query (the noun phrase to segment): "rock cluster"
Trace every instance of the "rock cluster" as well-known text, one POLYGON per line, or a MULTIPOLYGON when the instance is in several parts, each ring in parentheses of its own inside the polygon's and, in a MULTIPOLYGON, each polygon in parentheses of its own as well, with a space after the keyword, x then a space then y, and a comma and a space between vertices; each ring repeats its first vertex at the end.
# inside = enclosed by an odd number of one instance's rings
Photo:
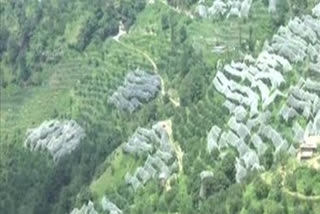
POLYGON ((270 45, 266 44, 265 49, 288 59, 292 63, 296 63, 301 62, 308 58, 313 62, 317 62, 320 50, 319 35, 320 37, 320 20, 309 15, 305 15, 307 16, 297 17, 289 21, 288 25, 280 27, 277 34, 273 36, 270 45))
POLYGON ((118 108, 118 109, 123 111, 127 111, 131 113, 133 112, 143 105, 143 103, 146 103, 155 98, 157 94, 161 89, 161 80, 159 75, 151 73, 137 69, 135 71, 128 73, 126 77, 122 86, 119 86, 117 90, 109 97, 108 102, 112 104, 118 108))
POLYGON ((213 172, 209 171, 203 171, 200 173, 201 185, 199 195, 201 198, 205 198, 207 193, 206 194, 207 184, 207 180, 211 178, 213 178, 214 175, 213 172))
POLYGON ((95 204, 91 201, 90 200, 86 206, 85 204, 79 209, 77 208, 73 209, 71 213, 69 214, 97 214, 99 213, 95 210, 94 205, 95 204))
MULTIPOLYGON (((266 42, 262 51, 256 59, 248 57, 242 62, 232 62, 221 69, 219 69, 212 83, 218 91, 226 97, 224 105, 228 110, 231 117, 227 124, 227 129, 223 130, 219 127, 213 126, 208 135, 207 140, 207 149, 209 153, 214 149, 223 150, 224 148, 233 147, 237 149, 239 156, 236 161, 236 179, 239 183, 246 175, 248 170, 261 169, 259 158, 266 150, 269 145, 264 142, 270 142, 274 149, 275 153, 283 151, 291 154, 295 154, 295 149, 286 139, 282 137, 280 133, 269 124, 271 115, 269 110, 274 102, 279 98, 287 98, 287 102, 279 112, 285 121, 287 121, 301 114, 307 119, 316 118, 320 109, 319 100, 320 83, 310 79, 300 81, 297 86, 291 87, 288 94, 281 91, 281 86, 285 85, 286 81, 284 74, 293 70, 291 66, 307 59, 310 61, 310 70, 317 74, 320 58, 320 20, 317 14, 317 9, 320 4, 313 11, 313 17, 309 15, 304 16, 290 20, 287 26, 281 27, 276 35, 274 35, 270 43, 266 42)), ((316 122, 310 122, 308 126, 310 130, 314 132, 320 125, 316 122)), ((297 123, 294 127, 297 132, 295 138, 300 139, 302 127, 297 123)))
POLYGON ((312 121, 309 121, 309 122, 306 129, 306 134, 305 132, 306 137, 314 135, 312 136, 320 136, 320 109, 319 109, 317 114, 312 121))
POLYGON ((199 3, 196 9, 199 16, 203 18, 211 17, 215 18, 220 17, 224 17, 228 18, 233 16, 236 17, 248 18, 252 3, 252 0, 215 0, 209 8, 200 2, 199 3))
POLYGON ((301 79, 296 86, 292 86, 289 90, 289 95, 286 103, 282 107, 280 113, 283 119, 287 122, 289 122, 301 115, 307 120, 315 117, 318 112, 320 108, 320 99, 319 95, 320 89, 320 84, 317 82, 307 78, 307 80, 301 79))
POLYGON ((151 127, 153 129, 138 128, 129 140, 123 147, 124 152, 132 154, 143 155, 147 155, 147 159, 145 160, 144 165, 137 168, 133 175, 129 173, 126 174, 125 179, 126 183, 132 186, 135 191, 139 188, 146 184, 150 179, 155 178, 162 180, 167 180, 172 173, 178 168, 174 151, 170 142, 169 136, 164 123, 160 122, 151 127))
POLYGON ((52 120, 48 121, 44 121, 39 127, 33 129, 29 129, 26 134, 26 139, 23 145, 28 148, 32 151, 43 150, 47 150, 52 156, 55 162, 64 156, 71 153, 79 144, 82 138, 85 137, 85 133, 83 129, 73 120, 69 121, 63 121, 61 122, 57 120, 52 120))
POLYGON ((276 8, 278 0, 269 0, 269 8, 268 9, 269 13, 273 13, 276 12, 276 8))
POLYGON ((320 3, 318 3, 313 9, 312 11, 314 16, 318 17, 319 19, 320 17, 320 3))
POLYGON ((123 214, 122 210, 118 208, 118 206, 116 205, 104 196, 101 201, 101 204, 103 211, 107 211, 110 214, 123 214))

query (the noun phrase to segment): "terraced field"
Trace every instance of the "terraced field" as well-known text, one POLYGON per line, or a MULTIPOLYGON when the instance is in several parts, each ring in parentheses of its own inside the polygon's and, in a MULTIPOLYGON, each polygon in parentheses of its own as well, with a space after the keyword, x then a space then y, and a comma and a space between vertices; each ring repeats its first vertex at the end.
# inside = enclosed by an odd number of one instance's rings
MULTIPOLYGON (((319 106, 315 103, 320 97, 319 91, 313 89, 320 80, 320 76, 309 67, 318 65, 320 58, 315 56, 320 49, 310 50, 303 46, 297 53, 306 52, 308 56, 298 62, 294 60, 299 54, 285 55, 279 37, 286 33, 285 28, 295 13, 291 5, 295 1, 287 0, 289 9, 284 18, 284 26, 278 26, 263 1, 253 1, 249 18, 216 19, 199 17, 196 12, 199 2, 183 7, 170 5, 181 3, 156 0, 149 2, 136 16, 124 9, 115 20, 107 20, 119 24, 120 34, 102 39, 102 34, 113 30, 94 20, 99 13, 107 14, 110 10, 100 11, 93 3, 85 14, 79 13, 86 7, 78 0, 74 13, 79 17, 70 20, 52 48, 60 45, 64 51, 59 62, 44 63, 42 71, 32 73, 32 81, 21 85, 9 84, 7 88, 1 91, 0 125, 1 133, 1 151, 0 166, 11 166, 24 161, 31 152, 22 148, 24 136, 28 128, 38 127, 44 120, 75 120, 85 131, 86 136, 72 154, 55 163, 43 152, 32 160, 43 161, 42 170, 12 172, 19 178, 25 177, 33 186, 39 185, 50 193, 41 193, 38 197, 45 196, 43 205, 30 208, 30 213, 35 209, 39 213, 46 209, 40 206, 48 206, 51 213, 69 212, 75 207, 87 206, 100 212, 115 205, 126 213, 230 213, 248 214, 258 205, 267 211, 269 204, 278 202, 280 207, 289 206, 289 214, 294 214, 296 203, 303 204, 305 198, 301 193, 308 187, 300 180, 307 180, 302 175, 297 182, 300 193, 287 191, 285 187, 279 188, 280 196, 272 193, 260 197, 258 188, 275 191, 273 185, 278 168, 295 160, 295 152, 305 130, 316 133, 316 114, 319 106), (142 154, 131 153, 122 148, 141 127, 151 130, 160 120, 170 123, 169 143, 162 148, 171 149, 168 155, 174 156, 174 164, 166 163, 176 170, 162 170, 160 161, 156 164, 152 158, 163 153, 158 147, 142 154), (132 111, 124 111, 109 100, 116 91, 121 94, 129 83, 127 75, 136 70, 146 71, 157 75, 156 94, 132 111), (218 150, 210 150, 209 142, 215 130, 213 126, 222 130, 216 140, 218 150), (298 112, 289 120, 285 120, 285 106, 291 107, 298 112), (150 177, 140 175, 150 167, 147 162, 157 166, 154 174, 150 177), (83 35, 92 37, 83 50, 77 46, 83 35), (11 144, 15 144, 23 158, 11 157, 11 144), (250 127, 249 134, 241 136, 246 130, 236 130, 240 123, 250 127), (243 148, 260 154, 243 158, 243 148), (271 54, 277 54, 287 59, 267 58, 272 45, 271 54), (253 138, 266 146, 258 152, 253 138), (42 182, 41 178, 43 171, 53 178, 42 182), (244 176, 238 176, 242 169, 250 165, 244 176), (290 69, 285 69, 286 60, 292 61, 290 69), (230 133, 228 143, 221 133, 230 133), (144 184, 136 188, 134 184, 136 180, 144 184), (293 154, 290 158, 284 155, 288 150, 293 154), (34 182, 31 178, 33 171, 37 177, 34 182), (237 204, 241 204, 236 211, 231 211, 237 204), (300 98, 300 94, 307 95, 308 99, 300 98), (267 77, 257 73, 269 73, 267 77), (297 106, 291 101, 297 98, 297 106), (161 91, 157 84, 161 80, 161 91), (310 111, 303 110, 306 105, 310 111), (130 16, 132 23, 127 23, 130 16), (237 95, 244 98, 237 100, 237 95), (226 104, 227 99, 233 104, 226 104)), ((12 184, 20 180, 10 180, 10 170, 0 174, 0 179, 12 184)), ((311 14, 311 8, 319 1, 309 0, 303 14, 311 14)), ((141 143, 147 136, 139 135, 130 146, 141 143)), ((116 9, 129 2, 122 0, 112 6, 116 9)), ((316 33, 316 42, 304 38, 308 44, 319 44, 319 37, 316 33)), ((23 208, 34 192, 30 192, 19 209, 23 208)), ((317 213, 319 206, 308 203, 309 208, 317 213)), ((0 195, 0 204, 5 201, 12 196, 0 195)), ((123 97, 128 100, 135 96, 128 92, 123 97)), ((34 167, 36 163, 29 161, 27 166, 34 167)), ((205 4, 211 5, 212 1, 207 0, 205 4)), ((298 15, 302 20, 307 15, 298 15)), ((319 196, 312 196, 317 201, 319 196)), ((162 129, 168 125, 164 122, 162 129)))
MULTIPOLYGON (((183 126, 176 126, 173 130, 174 138, 178 140, 184 151, 193 149, 192 140, 194 135, 203 136, 201 144, 203 152, 205 148, 206 135, 213 124, 226 124, 226 118, 224 116, 228 110, 221 108, 224 98, 216 92, 210 81, 215 75, 215 67, 212 67, 204 93, 198 102, 185 107, 175 107, 175 112, 171 115, 173 118, 173 124, 186 124, 183 126)), ((158 32, 160 31, 159 15, 168 10, 164 5, 159 5, 155 3, 157 5, 151 5, 138 17, 136 25, 130 30, 129 34, 120 38, 120 41, 128 47, 125 51, 134 51, 135 46, 140 48, 138 49, 149 55, 159 67, 158 71, 164 80, 167 91, 171 89, 178 90, 178 86, 176 80, 169 80, 167 71, 162 70, 159 61, 160 57, 164 55, 170 51, 168 36, 158 32), (140 26, 148 26, 145 30, 140 26)), ((189 39, 195 48, 205 51, 204 57, 210 65, 215 65, 220 58, 226 58, 231 60, 231 58, 238 55, 239 41, 239 23, 242 24, 237 20, 230 20, 214 23, 208 20, 204 20, 198 19, 193 21, 188 28, 188 34, 192 35, 189 39), (230 44, 233 48, 228 50, 227 52, 219 56, 208 50, 208 46, 213 48, 215 44, 220 43, 212 41, 223 38, 225 44, 230 44), (223 35, 230 35, 229 37, 221 36, 223 35)), ((242 23, 243 27, 242 33, 244 39, 249 39, 249 26, 265 23, 265 28, 268 28, 270 18, 265 8, 260 2, 253 5, 259 8, 257 13, 252 15, 256 18, 247 23, 242 23)), ((263 29, 261 33, 257 32, 256 37, 263 41, 271 36, 272 31, 263 29)), ((189 17, 179 14, 174 14, 187 21, 189 17)), ((257 49, 263 48, 261 44, 257 49)), ((88 122, 91 119, 87 118, 88 122)), ((98 180, 101 181, 102 177, 98 180)))

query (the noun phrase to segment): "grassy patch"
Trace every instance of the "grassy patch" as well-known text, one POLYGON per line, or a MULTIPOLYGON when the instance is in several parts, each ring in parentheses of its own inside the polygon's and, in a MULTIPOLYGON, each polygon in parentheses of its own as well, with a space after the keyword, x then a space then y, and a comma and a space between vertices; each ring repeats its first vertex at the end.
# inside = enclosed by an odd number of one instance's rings
POLYGON ((1 107, 0 111, 1 115, 1 125, 0 123, 1 132, 4 133, 10 137, 16 129, 20 129, 24 133, 27 128, 31 128, 37 126, 45 120, 51 119, 57 116, 65 116, 71 114, 70 99, 71 99, 70 90, 85 71, 84 67, 79 66, 77 59, 70 62, 66 61, 61 62, 55 66, 47 65, 42 73, 40 73, 43 82, 38 86, 29 86, 22 89, 18 86, 11 84, 5 89, 1 91, 1 107))
POLYGON ((133 157, 129 155, 125 155, 122 151, 120 147, 118 149, 114 151, 109 160, 106 161, 105 165, 107 165, 107 167, 103 174, 96 180, 92 182, 90 188, 93 194, 97 196, 98 198, 99 199, 103 197, 107 192, 113 192, 111 191, 117 190, 118 186, 121 185, 124 181, 125 174, 128 172, 133 172, 139 164, 139 161, 138 161, 133 157))

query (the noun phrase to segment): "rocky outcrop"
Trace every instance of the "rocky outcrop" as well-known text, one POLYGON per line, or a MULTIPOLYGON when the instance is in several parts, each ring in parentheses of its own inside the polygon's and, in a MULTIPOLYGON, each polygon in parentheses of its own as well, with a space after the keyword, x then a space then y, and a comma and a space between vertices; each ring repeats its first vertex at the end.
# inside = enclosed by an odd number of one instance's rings
POLYGON ((269 5, 268 9, 269 13, 273 13, 276 12, 277 0, 269 0, 269 5))
POLYGON ((199 196, 204 199, 206 197, 207 193, 206 194, 207 190, 206 192, 207 186, 207 180, 213 178, 214 175, 213 172, 209 171, 202 171, 200 174, 201 181, 201 185, 200 189, 199 196))
POLYGON ((110 214, 123 214, 122 210, 118 208, 118 206, 116 205, 104 196, 101 202, 101 204, 103 211, 106 211, 110 214))
POLYGON ((80 209, 77 208, 73 209, 71 213, 69 214, 97 214, 99 213, 95 210, 94 205, 92 201, 89 201, 87 205, 84 204, 80 209))
MULTIPOLYGON (((225 148, 234 147, 238 152, 238 157, 235 165, 237 182, 241 182, 246 175, 248 171, 264 169, 260 164, 259 158, 266 150, 267 146, 273 146, 275 153, 284 152, 295 155, 295 148, 288 143, 293 141, 284 137, 270 122, 271 112, 273 112, 273 103, 280 99, 287 101, 281 109, 279 113, 286 122, 290 122, 299 116, 303 116, 309 123, 307 129, 311 134, 316 134, 319 129, 320 125, 317 121, 317 117, 320 107, 320 96, 319 98, 320 85, 318 81, 319 76, 320 32, 320 18, 317 14, 319 7, 319 3, 313 10, 313 16, 309 15, 294 18, 289 21, 287 26, 281 26, 270 42, 265 42, 263 50, 256 59, 251 58, 250 62, 243 61, 237 62, 232 62, 222 68, 218 68, 213 84, 218 92, 224 95, 227 101, 223 104, 228 110, 231 117, 227 124, 227 127, 223 130, 219 127, 213 126, 207 137, 207 148, 210 153, 215 148, 220 151, 225 148), (297 85, 292 87, 287 91, 283 90, 288 81, 286 74, 294 71, 293 67, 306 60, 310 61, 309 68, 315 79, 301 79, 297 85)), ((301 132, 295 138, 301 139, 301 132)), ((293 128, 300 130, 298 124, 293 128)), ((277 1, 269 1, 274 3, 277 1)))
POLYGON ((26 139, 24 143, 24 146, 32 151, 47 150, 52 156, 55 162, 64 156, 71 153, 79 145, 81 138, 85 137, 85 133, 83 129, 73 120, 67 121, 49 120, 51 121, 45 121, 38 127, 33 129, 29 129, 26 134, 26 139))
POLYGON ((150 73, 138 69, 129 73, 125 78, 123 85, 118 87, 118 89, 109 97, 108 102, 115 106, 120 110, 124 111, 133 112, 143 105, 143 103, 146 103, 155 98, 157 94, 161 88, 161 80, 159 74, 150 73))
POLYGON ((203 4, 203 2, 199 2, 198 6, 196 8, 196 12, 200 17, 205 18, 210 17, 214 18, 223 17, 229 18, 230 17, 237 17, 248 18, 252 3, 252 0, 225 0, 227 1, 221 0, 216 0, 212 2, 212 6, 208 8, 208 7, 203 4))
POLYGON ((123 151, 126 153, 133 154, 141 156, 147 156, 147 158, 142 166, 137 168, 133 175, 128 172, 125 177, 126 184, 131 185, 135 191, 146 184, 149 180, 154 179, 158 179, 164 182, 176 171, 178 167, 174 150, 169 135, 169 124, 163 122, 159 122, 151 127, 153 129, 138 128, 128 141, 123 147, 123 151))
POLYGON ((313 9, 312 11, 314 16, 319 17, 320 19, 320 3, 318 3, 313 9))

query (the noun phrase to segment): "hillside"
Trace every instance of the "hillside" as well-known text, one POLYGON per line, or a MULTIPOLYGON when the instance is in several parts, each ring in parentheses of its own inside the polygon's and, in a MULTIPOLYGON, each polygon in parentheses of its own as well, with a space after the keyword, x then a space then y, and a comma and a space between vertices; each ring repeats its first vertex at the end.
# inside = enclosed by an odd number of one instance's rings
POLYGON ((320 27, 320 0, 134 0, 89 1, 85 0, 0 0, 0 93, 0 213, 29 214, 55 213, 60 214, 104 213, 121 214, 181 213, 220 214, 273 214, 320 213, 320 27))

